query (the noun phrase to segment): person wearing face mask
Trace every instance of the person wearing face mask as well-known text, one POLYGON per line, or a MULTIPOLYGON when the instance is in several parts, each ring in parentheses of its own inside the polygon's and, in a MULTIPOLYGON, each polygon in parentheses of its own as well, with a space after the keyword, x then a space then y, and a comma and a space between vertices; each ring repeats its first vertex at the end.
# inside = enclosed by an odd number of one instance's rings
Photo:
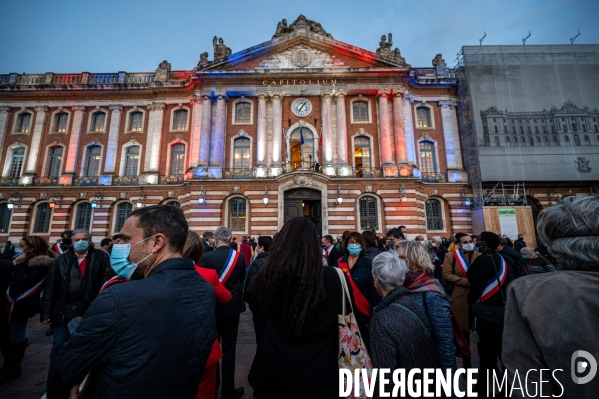
POLYGON ((53 342, 50 355, 50 367, 54 364, 62 347, 66 343, 70 336, 67 324, 74 318, 83 316, 90 305, 99 293, 105 279, 105 272, 110 266, 110 259, 108 254, 91 246, 91 234, 86 230, 75 230, 72 235, 73 245, 72 249, 55 258, 51 266, 44 285, 44 291, 40 307, 40 318, 42 323, 49 325, 54 329, 53 342))
POLYGON ((321 239, 322 247, 326 251, 325 258, 326 256, 328 266, 336 266, 338 259, 342 257, 343 255, 342 251, 337 249, 333 244, 333 237, 330 235, 326 235, 321 239))
POLYGON ((72 241, 73 234, 73 230, 65 230, 61 235, 61 241, 53 245, 52 250, 55 252, 59 255, 61 255, 69 251, 72 247, 73 239, 72 241))
POLYGON ((343 244, 342 249, 345 255, 337 261, 337 267, 344 271, 349 280, 354 312, 359 329, 366 346, 369 346, 369 333, 368 326, 372 311, 379 303, 381 299, 380 294, 376 291, 372 274, 372 262, 365 257, 366 247, 363 237, 359 232, 352 232, 346 238, 343 244))
POLYGON ((89 386, 91 398, 178 398, 191 399, 196 397, 199 382, 216 338, 215 317, 216 302, 214 289, 195 269, 193 260, 181 257, 188 231, 188 225, 182 210, 169 205, 155 205, 138 209, 130 213, 121 229, 119 242, 114 244, 110 260, 111 266, 120 277, 131 277, 130 282, 108 286, 93 302, 81 320, 79 326, 61 350, 56 363, 50 365, 47 395, 48 399, 67 397, 71 389, 80 382, 84 375, 92 371, 89 386))
POLYGON ((525 247, 520 250, 521 254, 529 274, 535 274, 556 271, 556 268, 552 265, 550 261, 531 248, 525 247))
MULTIPOLYGON (((453 290, 451 293, 451 309, 455 318, 463 332, 467 343, 470 344, 470 333, 469 308, 467 300, 469 289, 469 285, 467 277, 467 272, 473 262, 481 253, 474 251, 474 244, 470 235, 463 233, 458 233, 455 235, 459 248, 446 254, 443 263, 443 276, 445 280, 453 285, 453 290)), ((470 358, 463 358, 464 368, 471 368, 471 362, 470 358)))
POLYGON ((38 313, 41 290, 49 269, 52 259, 48 254, 49 247, 46 241, 38 236, 28 236, 20 240, 19 247, 22 251, 14 260, 14 265, 10 285, 6 291, 7 305, 4 309, 8 310, 8 316, 10 320, 10 351, 0 377, 0 386, 13 379, 21 377, 21 367, 28 341, 26 335, 26 329, 29 319, 33 317, 38 313))

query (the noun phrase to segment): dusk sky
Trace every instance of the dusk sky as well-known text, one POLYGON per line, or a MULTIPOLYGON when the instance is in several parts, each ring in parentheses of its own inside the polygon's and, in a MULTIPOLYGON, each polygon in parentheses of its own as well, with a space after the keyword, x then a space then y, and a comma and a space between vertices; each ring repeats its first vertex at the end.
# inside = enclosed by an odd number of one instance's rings
POLYGON ((581 32, 575 44, 599 44, 599 0, 538 0, 468 1, 464 0, 442 1, 329 1, 318 0, 286 1, 200 1, 196 0, 96 1, 0 0, 0 35, 3 39, 0 48, 0 73, 60 73, 95 72, 102 73, 122 71, 135 72, 152 72, 164 58, 171 63, 173 70, 187 70, 195 67, 202 52, 209 51, 211 61, 213 56, 212 38, 217 34, 234 53, 271 39, 278 21, 285 17, 290 24, 301 14, 320 23, 335 39, 375 52, 382 34, 393 33, 393 47, 398 47, 408 63, 415 67, 429 67, 436 53, 442 53, 449 67, 454 67, 457 53, 463 45, 477 45, 486 30, 485 45, 521 45, 524 37, 532 33, 526 44, 570 44, 570 38, 581 32))

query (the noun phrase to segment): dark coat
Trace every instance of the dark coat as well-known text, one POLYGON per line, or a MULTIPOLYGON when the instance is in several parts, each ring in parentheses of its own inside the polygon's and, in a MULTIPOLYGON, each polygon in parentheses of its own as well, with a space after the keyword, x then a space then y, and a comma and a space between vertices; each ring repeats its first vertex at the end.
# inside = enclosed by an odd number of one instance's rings
POLYGON ((511 247, 506 246, 500 251, 498 251, 501 256, 505 259, 508 264, 512 269, 514 274, 514 278, 522 277, 523 275, 527 275, 528 273, 526 266, 523 262, 521 254, 519 253, 511 247))
POLYGON ((333 246, 331 250, 330 254, 327 255, 327 260, 328 266, 337 266, 337 263, 339 259, 343 257, 343 255, 342 251, 333 246))
POLYGON ((520 252, 521 249, 526 247, 527 246, 523 239, 517 239, 514 243, 514 249, 518 252, 520 252))
MULTIPOLYGON (((232 299, 228 304, 216 303, 216 319, 223 319, 235 317, 240 313, 245 312, 245 303, 243 299, 243 285, 245 278, 245 271, 244 256, 240 253, 238 259, 230 276, 227 280, 224 285, 232 295, 232 299)), ((215 270, 218 274, 224 266, 231 249, 229 246, 224 245, 204 255, 203 260, 204 267, 215 270)))
POLYGON ((104 290, 92 304, 81 321, 77 330, 62 348, 55 366, 51 367, 48 380, 48 398, 66 398, 70 388, 79 383, 86 374, 92 371, 92 386, 96 387, 94 394, 96 398, 190 398, 195 398, 199 382, 216 336, 214 308, 216 303, 214 288, 195 270, 193 261, 185 258, 173 258, 160 263, 146 278, 114 285, 104 290))
MULTIPOLYGON (((53 260, 50 256, 40 255, 29 259, 25 262, 14 265, 12 280, 10 292, 12 299, 17 297, 37 284, 48 275, 49 268, 53 260)), ((12 320, 21 320, 28 319, 39 313, 39 308, 40 298, 43 286, 32 295, 15 302, 11 317, 12 320)))
POLYGON ((556 268, 552 265, 550 261, 542 256, 538 256, 532 260, 526 260, 529 274, 536 274, 548 272, 556 271, 556 268))
POLYGON ((431 324, 423 308, 412 299, 410 292, 401 285, 384 297, 373 313, 370 323, 370 335, 371 339, 370 350, 371 359, 375 368, 388 368, 392 370, 403 368, 409 370, 413 368, 439 368, 435 346, 431 336, 431 324), (391 304, 394 303, 400 304, 411 310, 425 325, 428 331, 423 328, 421 323, 411 313, 400 307, 391 304))
POLYGON ((248 270, 248 274, 246 282, 246 290, 244 293, 244 298, 246 302, 248 302, 251 311, 255 312, 256 310, 253 304, 252 298, 252 292, 247 289, 250 287, 252 281, 259 271, 265 264, 269 254, 269 252, 263 252, 259 253, 255 260, 251 263, 248 270))
POLYGON ((204 249, 204 254, 205 254, 214 250, 215 249, 211 246, 205 241, 203 241, 204 249))
MULTIPOLYGON (((496 250, 488 250, 484 252, 473 261, 467 273, 468 282, 470 286, 470 290, 468 294, 468 302, 472 304, 476 303, 481 296, 488 282, 492 278, 496 276, 495 268, 499 273, 501 265, 501 259, 496 250)), ((486 301, 485 304, 500 305, 504 304, 500 290, 499 290, 486 301)), ((514 277, 510 275, 508 267, 508 274, 502 288, 504 295, 507 287, 514 277)))
POLYGON ((4 307, 7 301, 5 293, 9 286, 12 280, 12 274, 14 265, 11 261, 0 259, 0 305, 4 307))
POLYGON ((364 257, 372 262, 376 256, 383 252, 379 249, 375 247, 368 247, 365 252, 364 257))
POLYGON ((289 338, 284 330, 269 319, 258 348, 248 378, 257 398, 263 399, 276 398, 296 399, 305 398, 338 398, 338 352, 339 348, 338 337, 337 317, 342 311, 342 290, 339 275, 335 269, 323 266, 323 282, 326 298, 317 305, 317 310, 313 319, 307 321, 297 335, 289 338), (299 390, 297 383, 305 382, 299 390))
POLYGON ((40 312, 41 321, 50 319, 53 327, 65 325, 72 319, 83 315, 91 303, 97 296, 105 280, 105 272, 110 266, 110 259, 107 253, 90 247, 87 254, 87 261, 86 271, 82 280, 78 265, 76 255, 72 250, 55 258, 51 265, 45 283, 40 312))
POLYGON ((15 249, 14 245, 10 245, 12 246, 7 247, 3 250, 2 255, 3 259, 8 260, 12 260, 15 254, 15 249))

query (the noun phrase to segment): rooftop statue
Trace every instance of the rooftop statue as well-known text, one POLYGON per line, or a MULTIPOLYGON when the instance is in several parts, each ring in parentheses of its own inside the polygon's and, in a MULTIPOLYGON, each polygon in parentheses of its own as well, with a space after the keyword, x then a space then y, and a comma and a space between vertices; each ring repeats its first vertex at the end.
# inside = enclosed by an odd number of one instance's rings
POLYGON ((447 67, 447 65, 444 59, 442 58, 442 54, 437 54, 435 58, 432 61, 432 65, 435 67, 447 67))
POLYGON ((216 35, 213 39, 214 53, 214 60, 217 60, 222 58, 227 57, 232 54, 232 49, 223 44, 225 43, 224 42, 222 38, 217 38, 217 36, 216 35))
POLYGON ((391 32, 388 35, 388 43, 387 40, 387 36, 383 35, 379 43, 379 47, 376 51, 376 53, 384 57, 390 58, 402 63, 405 63, 405 58, 401 56, 401 52, 397 47, 392 51, 393 42, 391 32))
POLYGON ((289 33, 294 32, 300 30, 305 30, 317 34, 332 38, 332 35, 326 32, 322 27, 320 23, 308 19, 302 14, 292 23, 288 27, 286 18, 284 19, 277 24, 276 32, 273 36, 273 39, 289 33))
POLYGON ((203 66, 209 62, 208 58, 209 54, 208 52, 203 52, 200 56, 200 60, 197 65, 197 67, 203 66))

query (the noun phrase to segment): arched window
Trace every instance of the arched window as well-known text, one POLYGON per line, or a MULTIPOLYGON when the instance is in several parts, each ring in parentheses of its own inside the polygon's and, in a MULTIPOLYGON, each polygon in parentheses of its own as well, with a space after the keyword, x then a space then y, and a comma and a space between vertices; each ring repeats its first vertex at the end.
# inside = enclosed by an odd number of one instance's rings
POLYGON ((514 136, 514 143, 516 147, 518 144, 518 140, 517 136, 514 136))
POLYGON ((533 137, 529 137, 529 140, 530 146, 534 146, 534 142, 533 137))
POLYGON ((537 145, 541 145, 541 142, 540 137, 537 136, 536 139, 536 143, 537 145))
POLYGON ((68 117, 68 113, 62 112, 64 113, 59 113, 55 115, 54 124, 54 132, 65 133, 67 128, 68 117))
POLYGON ((250 142, 249 138, 242 137, 234 140, 233 168, 251 168, 250 149, 250 142))
POLYGON ((93 114, 92 114, 91 118, 92 117, 90 129, 91 132, 103 132, 104 130, 105 120, 106 114, 103 112, 97 112, 93 114))
POLYGON ((7 204, 9 203, 5 202, 1 204, 0 205, 0 234, 4 234, 8 233, 10 226, 10 222, 12 211, 13 210, 8 208, 7 204))
POLYGON ((20 133, 29 133, 30 124, 31 120, 32 114, 27 112, 25 112, 18 115, 15 131, 15 132, 20 133))
POLYGON ((58 147, 53 147, 48 150, 48 160, 47 177, 56 177, 60 176, 63 151, 63 146, 56 146, 58 147))
POLYGON ((133 210, 133 205, 128 202, 123 202, 118 204, 116 212, 115 227, 114 232, 117 233, 121 230, 128 216, 133 210))
POLYGON ((170 173, 173 175, 183 175, 185 167, 185 145, 180 143, 171 146, 171 164, 170 173))
POLYGON ((506 144, 507 146, 511 146, 511 141, 509 136, 506 136, 505 141, 506 139, 506 144))
POLYGON ((100 172, 101 147, 97 145, 87 146, 85 154, 83 176, 87 176, 90 177, 94 176, 98 176, 100 172))
POLYGON ((124 176, 137 176, 138 174, 139 157, 140 151, 140 147, 135 145, 126 148, 125 163, 124 176))
POLYGON ((420 106, 416 108, 417 118, 417 126, 420 128, 428 128, 432 127, 430 110, 428 107, 420 106))
POLYGON ((432 174, 436 173, 437 169, 436 161, 435 156, 435 152, 434 143, 429 141, 421 141, 419 145, 420 153, 420 168, 422 173, 428 173, 432 174))
POLYGON ((565 140, 565 142, 569 143, 570 141, 569 136, 564 136, 565 140))
POLYGON ((19 178, 21 175, 24 159, 25 147, 17 147, 12 150, 10 167, 9 172, 9 178, 19 178))
POLYGON ((443 230, 443 222, 441 204, 439 200, 435 199, 430 199, 425 202, 427 225, 427 230, 443 230))
POLYGON ((377 201, 375 197, 369 196, 363 196, 359 201, 360 227, 361 230, 368 230, 373 229, 378 230, 378 220, 377 201))
POLYGON ((371 168, 371 152, 370 139, 366 137, 356 137, 354 140, 354 148, 355 168, 371 168))
POLYGON ((585 145, 591 144, 590 143, 590 139, 588 135, 585 135, 584 137, 585 145))
POLYGON ((314 137, 312 132, 308 128, 302 127, 300 136, 300 128, 296 128, 292 133, 290 137, 291 167, 292 171, 299 168, 310 168, 310 163, 315 161, 314 152, 314 137), (301 139, 302 135, 304 143, 302 146, 301 139))
POLYGON ((36 215, 34 226, 34 233, 48 233, 49 229, 51 214, 51 210, 47 201, 38 205, 36 215))
POLYGON ((500 140, 498 136, 495 136, 494 139, 495 146, 500 146, 500 140))
POLYGON ((547 136, 544 136, 544 145, 548 145, 546 146, 550 145, 549 140, 547 136))
POLYGON ((91 204, 88 202, 81 202, 77 207, 76 215, 75 219, 74 228, 75 230, 79 229, 83 229, 89 231, 91 222, 92 210, 91 204))
POLYGON ((188 111, 184 109, 182 110, 178 110, 174 112, 173 119, 173 130, 185 130, 187 129, 187 125, 188 111))
POLYGON ((172 206, 176 208, 181 208, 181 206, 180 202, 173 200, 174 201, 170 201, 165 204, 168 205, 172 206))
POLYGON ((356 101, 352 103, 353 121, 356 122, 368 122, 369 120, 368 109, 368 103, 364 101, 356 101))
POLYGON ((129 131, 136 132, 140 132, 142 131, 143 123, 143 113, 139 111, 134 111, 136 112, 131 112, 129 115, 129 131))
POLYGON ((553 143, 556 145, 560 144, 558 142, 558 138, 555 134, 553 137, 553 143))
POLYGON ((578 134, 574 134, 574 142, 576 146, 580 146, 581 144, 580 139, 578 134))
POLYGON ((246 213, 246 200, 243 198, 234 198, 229 201, 228 207, 229 215, 228 222, 228 226, 231 231, 245 231, 246 213))
POLYGON ((249 124, 251 121, 251 104, 246 102, 240 102, 235 105, 235 123, 240 124, 245 123, 249 124))

